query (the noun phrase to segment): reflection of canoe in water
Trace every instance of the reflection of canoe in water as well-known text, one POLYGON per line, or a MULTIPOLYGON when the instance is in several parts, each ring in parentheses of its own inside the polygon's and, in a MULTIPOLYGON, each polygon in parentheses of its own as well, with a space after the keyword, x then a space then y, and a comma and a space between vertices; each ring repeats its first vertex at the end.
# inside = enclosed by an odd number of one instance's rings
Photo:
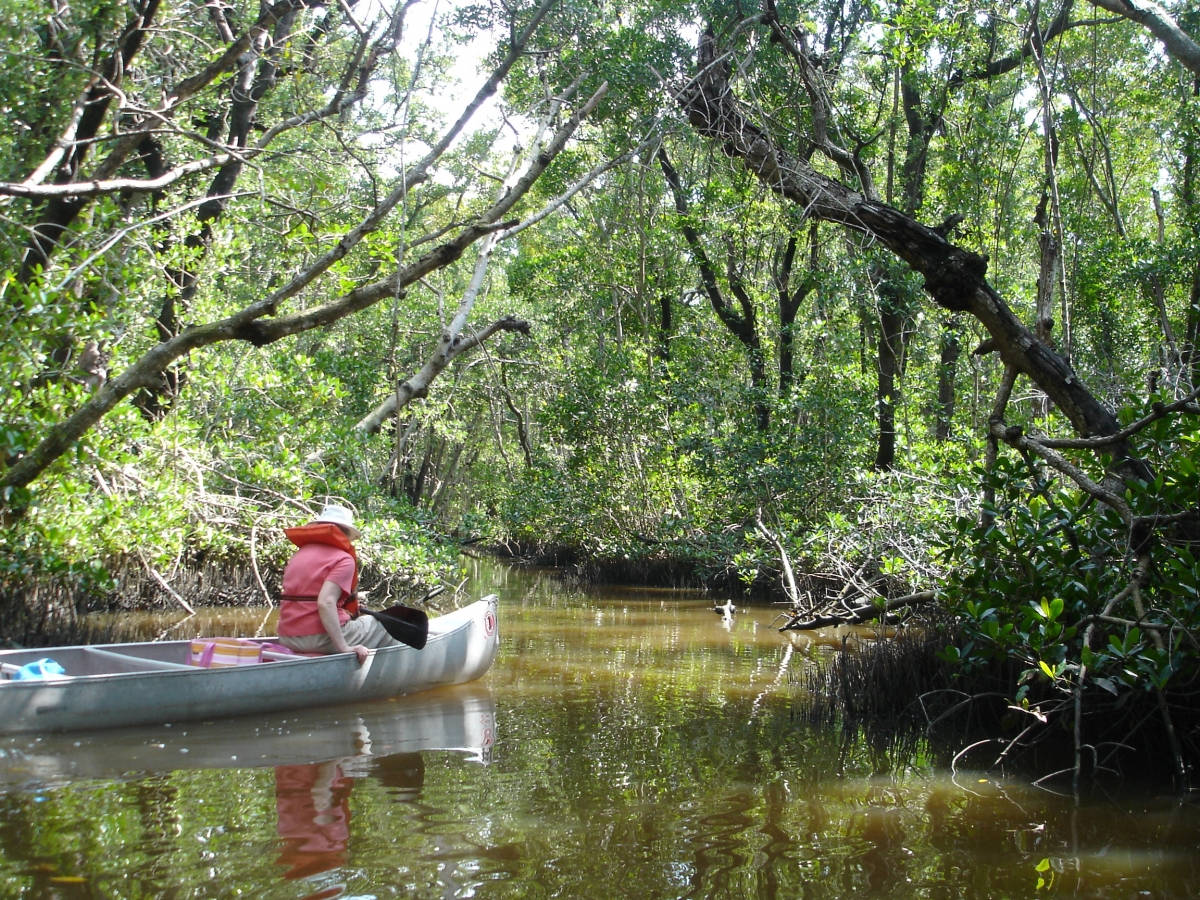
POLYGON ((478 761, 487 763, 495 737, 495 709, 490 691, 482 684, 472 684, 440 688, 414 696, 391 700, 273 714, 257 717, 36 736, 29 734, 0 737, 0 785, 34 787, 92 778, 109 780, 142 773, 188 769, 255 768, 354 758, 372 764, 386 765, 385 758, 427 750, 447 750, 466 754, 478 761))
POLYGON ((429 638, 423 650, 404 645, 375 650, 361 667, 352 653, 284 658, 261 663, 217 668, 200 668, 189 664, 191 641, 150 642, 0 651, 0 669, 8 673, 43 658, 53 659, 67 674, 59 680, 0 680, 0 733, 63 731, 218 718, 386 698, 443 685, 466 683, 480 677, 490 668, 498 648, 497 602, 494 594, 461 609, 429 620, 429 638))

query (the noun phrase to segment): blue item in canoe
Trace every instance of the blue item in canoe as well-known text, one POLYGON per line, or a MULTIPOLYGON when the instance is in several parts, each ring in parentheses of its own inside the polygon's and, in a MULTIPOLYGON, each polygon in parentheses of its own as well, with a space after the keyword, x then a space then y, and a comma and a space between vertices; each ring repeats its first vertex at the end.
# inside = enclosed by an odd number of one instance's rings
POLYGON ((13 680, 25 681, 46 680, 65 677, 65 671, 61 665, 51 658, 44 658, 28 663, 20 667, 13 675, 13 680))

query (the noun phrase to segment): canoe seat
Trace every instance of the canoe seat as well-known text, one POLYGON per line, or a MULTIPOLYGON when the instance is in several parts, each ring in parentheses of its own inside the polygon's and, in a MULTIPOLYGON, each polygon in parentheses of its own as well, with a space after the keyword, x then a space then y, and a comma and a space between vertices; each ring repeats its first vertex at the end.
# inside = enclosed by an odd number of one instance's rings
POLYGON ((285 661, 298 658, 311 658, 324 656, 328 654, 317 652, 304 652, 291 650, 287 651, 283 651, 264 649, 262 655, 263 661, 285 661))
POLYGON ((186 664, 119 653, 101 648, 88 646, 81 648, 86 657, 91 657, 103 671, 128 672, 155 670, 168 671, 189 669, 186 664))

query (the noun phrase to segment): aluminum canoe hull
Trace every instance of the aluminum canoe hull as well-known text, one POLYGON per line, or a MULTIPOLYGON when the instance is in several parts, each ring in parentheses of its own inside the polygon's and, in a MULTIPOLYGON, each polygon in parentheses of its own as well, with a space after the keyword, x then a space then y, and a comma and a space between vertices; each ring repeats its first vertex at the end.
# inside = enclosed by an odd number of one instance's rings
POLYGON ((83 730, 221 718, 385 698, 478 679, 490 668, 498 649, 497 600, 493 594, 456 611, 431 619, 428 643, 420 651, 404 645, 374 650, 360 667, 352 653, 271 661, 249 666, 206 669, 187 665, 189 641, 45 648, 0 652, 0 663, 19 665, 42 658, 56 659, 69 675, 61 680, 31 681, 0 681, 0 734, 83 730))

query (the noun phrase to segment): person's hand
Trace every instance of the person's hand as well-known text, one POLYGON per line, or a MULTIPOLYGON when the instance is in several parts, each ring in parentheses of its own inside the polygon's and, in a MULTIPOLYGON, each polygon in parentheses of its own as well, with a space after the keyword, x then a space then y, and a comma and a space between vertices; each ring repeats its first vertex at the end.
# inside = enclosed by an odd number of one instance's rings
POLYGON ((369 648, 362 644, 358 645, 354 645, 348 649, 355 654, 359 667, 364 664, 369 654, 369 648))

